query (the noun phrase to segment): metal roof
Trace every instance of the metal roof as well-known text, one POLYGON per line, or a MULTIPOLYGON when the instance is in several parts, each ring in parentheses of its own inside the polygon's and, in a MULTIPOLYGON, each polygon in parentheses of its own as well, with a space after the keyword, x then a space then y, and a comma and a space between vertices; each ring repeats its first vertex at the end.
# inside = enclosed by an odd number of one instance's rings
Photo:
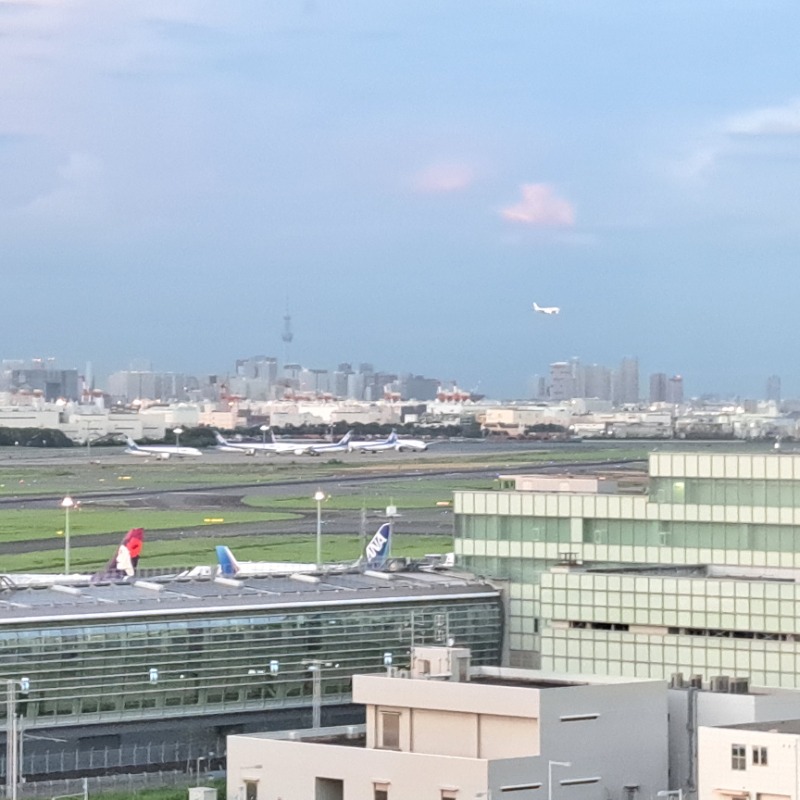
POLYGON ((436 572, 388 573, 380 577, 354 571, 319 575, 247 577, 235 580, 228 579, 171 577, 157 580, 60 586, 4 588, 0 591, 0 627, 20 624, 147 617, 242 612, 257 612, 273 609, 319 608, 380 603, 440 601, 447 599, 500 598, 499 590, 474 577, 436 572))

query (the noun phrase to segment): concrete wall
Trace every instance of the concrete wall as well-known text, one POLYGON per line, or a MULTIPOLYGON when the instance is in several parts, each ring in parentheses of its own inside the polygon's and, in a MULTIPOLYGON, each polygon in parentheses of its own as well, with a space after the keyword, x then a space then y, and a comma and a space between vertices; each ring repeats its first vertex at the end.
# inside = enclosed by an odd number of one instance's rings
POLYGON ((228 740, 227 786, 228 797, 235 800, 245 780, 258 780, 258 800, 288 800, 295 798, 315 800, 315 777, 331 778, 344 781, 343 800, 374 800, 374 783, 388 783, 390 798, 440 798, 442 789, 456 789, 459 797, 471 800, 487 789, 487 761, 478 759, 425 755, 324 744, 271 740, 257 737, 231 736, 228 740))
POLYGON ((731 800, 735 796, 766 800, 767 796, 788 798, 794 800, 798 797, 798 735, 792 735, 740 729, 700 727, 698 736, 699 774, 699 785, 698 800, 731 800), (733 744, 745 746, 746 767, 742 770, 733 770, 732 765, 732 748, 733 744), (752 746, 766 747, 768 759, 767 765, 753 764, 752 746))

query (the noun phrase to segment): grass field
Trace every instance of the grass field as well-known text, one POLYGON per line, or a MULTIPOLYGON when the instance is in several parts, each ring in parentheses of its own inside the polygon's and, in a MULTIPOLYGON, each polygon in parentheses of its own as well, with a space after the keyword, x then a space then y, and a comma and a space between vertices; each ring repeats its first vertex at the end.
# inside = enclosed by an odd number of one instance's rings
MULTIPOLYGON (((451 501, 453 489, 491 490, 498 484, 491 478, 425 475, 425 471, 487 468, 493 471, 526 464, 634 459, 646 457, 647 447, 611 448, 577 446, 548 450, 486 452, 477 447, 458 457, 423 458, 410 455, 401 460, 293 459, 262 458, 216 461, 214 454, 200 461, 71 462, 21 466, 10 461, 0 462, 0 498, 53 497, 53 509, 0 509, 0 543, 38 540, 48 544, 41 552, 2 555, 1 571, 57 570, 63 566, 62 542, 65 516, 58 502, 67 493, 84 503, 70 514, 71 566, 77 570, 97 570, 111 555, 108 547, 81 546, 81 538, 89 534, 120 534, 132 527, 146 528, 146 566, 169 566, 214 563, 214 545, 229 542, 241 560, 312 561, 315 556, 315 538, 307 535, 236 535, 237 525, 294 519, 313 512, 316 507, 306 482, 335 475, 346 485, 349 475, 372 475, 381 480, 350 486, 337 491, 332 487, 323 509, 340 512, 379 511, 391 504, 402 510, 433 508, 451 501), (221 508, 211 500, 204 507, 201 493, 192 499, 199 504, 190 510, 126 507, 125 495, 137 492, 166 492, 191 488, 212 490, 241 485, 247 493, 239 507, 221 508), (280 495, 260 495, 250 486, 303 479, 303 487, 286 486, 280 495), (412 469, 423 474, 386 481, 387 474, 412 469), (158 539, 158 532, 169 529, 171 538, 158 539)), ((416 556, 453 549, 450 536, 395 535, 394 555, 416 556)), ((362 545, 357 536, 337 535, 323 538, 323 556, 326 561, 344 561, 356 558, 362 545)))

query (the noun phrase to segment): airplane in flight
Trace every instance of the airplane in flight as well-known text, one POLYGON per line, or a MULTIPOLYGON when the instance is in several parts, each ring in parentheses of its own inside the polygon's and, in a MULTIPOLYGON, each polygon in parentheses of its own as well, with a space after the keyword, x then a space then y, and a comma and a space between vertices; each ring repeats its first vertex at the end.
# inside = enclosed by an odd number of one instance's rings
POLYGON ((69 573, 5 573, 0 576, 0 584, 8 582, 17 586, 42 587, 57 585, 83 584, 100 581, 117 581, 134 577, 143 546, 144 528, 132 528, 125 535, 113 555, 102 569, 93 574, 69 573))
POLYGON ((151 456, 166 460, 173 456, 179 457, 192 456, 202 456, 202 452, 198 448, 175 445, 138 445, 131 437, 126 435, 125 437, 127 446, 124 451, 126 454, 140 456, 151 456))
POLYGON ((390 450, 396 450, 397 452, 410 451, 420 452, 428 449, 428 443, 419 439, 399 438, 394 429, 387 438, 382 440, 372 440, 350 441, 348 447, 348 452, 372 453, 390 450))
POLYGON ((273 433, 271 442, 236 442, 225 439, 219 432, 215 432, 215 437, 218 443, 217 449, 229 452, 242 452, 247 455, 254 455, 258 452, 271 453, 282 455, 318 455, 329 452, 340 452, 347 451, 349 442, 352 436, 353 431, 348 431, 338 442, 292 442, 286 441, 282 442, 275 439, 273 433))
MULTIPOLYGON (((219 575, 230 578, 237 577, 277 574, 305 574, 318 572, 317 565, 312 563, 238 561, 228 546, 218 545, 216 550, 219 567, 219 575)), ((336 566, 338 570, 361 566, 367 569, 380 569, 385 563, 390 553, 391 531, 391 523, 387 522, 382 524, 367 545, 361 558, 351 564, 336 566)))
POLYGON ((560 313, 560 307, 540 307, 535 301, 533 304, 533 311, 549 315, 556 315, 560 313))

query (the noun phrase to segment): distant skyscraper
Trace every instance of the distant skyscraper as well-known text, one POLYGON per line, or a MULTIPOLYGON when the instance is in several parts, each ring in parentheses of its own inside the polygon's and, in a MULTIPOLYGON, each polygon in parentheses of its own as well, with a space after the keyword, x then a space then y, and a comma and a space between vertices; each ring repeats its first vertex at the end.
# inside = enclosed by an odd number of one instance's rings
POLYGON ((684 398, 683 379, 681 375, 675 375, 670 378, 667 385, 667 395, 666 399, 668 403, 677 404, 682 403, 684 398))
POLYGON ((777 375, 772 375, 768 377, 766 387, 766 398, 768 401, 772 401, 776 403, 780 403, 781 397, 781 378, 777 375))
POLYGON ((638 403, 640 399, 639 390, 639 372, 638 359, 634 357, 627 357, 622 359, 620 367, 615 376, 613 398, 614 403, 618 405, 625 404, 633 404, 638 403))
POLYGON ((588 398, 595 398, 606 401, 611 400, 611 390, 612 380, 611 371, 607 367, 596 364, 592 364, 584 366, 584 396, 588 398))
POLYGON ((667 401, 667 389, 668 381, 666 373, 655 373, 650 376, 649 403, 659 403, 667 401))
POLYGON ((555 401, 568 400, 574 396, 574 381, 572 368, 572 364, 568 362, 555 362, 550 365, 550 376, 549 399, 555 401))

